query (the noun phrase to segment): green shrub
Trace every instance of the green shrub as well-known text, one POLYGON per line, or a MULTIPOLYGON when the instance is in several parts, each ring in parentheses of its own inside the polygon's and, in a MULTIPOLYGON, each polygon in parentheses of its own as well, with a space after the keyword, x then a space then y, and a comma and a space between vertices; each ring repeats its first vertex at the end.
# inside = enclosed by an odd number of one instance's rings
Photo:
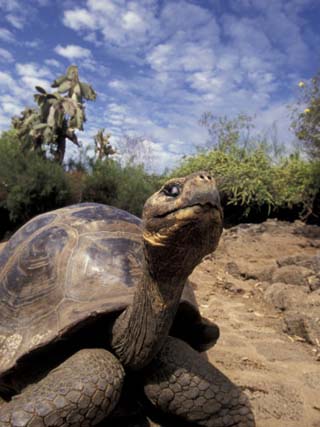
POLYGON ((68 182, 68 185, 70 189, 70 199, 68 200, 68 204, 77 204, 82 202, 83 200, 84 181, 85 182, 87 176, 87 172, 84 170, 74 170, 72 171, 67 171, 66 174, 66 178, 68 182))
POLYGON ((211 173, 216 179, 220 191, 227 200, 227 204, 244 206, 247 214, 253 206, 257 207, 267 205, 270 211, 274 204, 274 201, 270 192, 271 182, 272 180, 271 175, 272 163, 263 148, 254 149, 250 152, 234 146, 227 152, 220 150, 213 150, 195 155, 184 160, 179 168, 173 172, 173 176, 177 174, 180 176, 199 170, 206 170, 211 173))
POLYGON ((273 193, 276 203, 276 207, 292 209, 297 205, 300 209, 301 216, 307 216, 312 213, 313 206, 316 199, 319 195, 320 187, 320 161, 308 161, 303 159, 298 155, 291 155, 290 157, 284 159, 274 168, 273 189, 273 193))
POLYGON ((88 202, 95 202, 113 205, 117 197, 119 184, 118 180, 120 167, 117 163, 111 160, 104 161, 97 161, 93 166, 92 172, 88 174, 84 180, 84 185, 82 195, 82 200, 88 202))
POLYGON ((159 177, 156 175, 149 175, 142 166, 127 165, 121 169, 121 174, 119 178, 119 183, 117 200, 115 205, 120 208, 130 212, 137 216, 141 216, 144 204, 147 198, 160 188, 159 177))
POLYGON ((184 159, 178 168, 172 172, 172 176, 181 176, 199 170, 207 170, 216 178, 224 203, 227 208, 241 207, 239 221, 243 220, 248 216, 252 217, 262 211, 265 216, 275 215, 282 210, 295 210, 302 216, 311 213, 314 202, 320 189, 319 163, 303 160, 296 154, 282 160, 275 164, 267 153, 267 148, 262 145, 250 150, 238 147, 234 145, 227 151, 215 149, 208 152, 201 152, 191 157, 184 159))
POLYGON ((311 158, 320 160, 320 70, 311 79, 304 82, 302 81, 299 83, 300 91, 296 104, 292 106, 292 119, 291 126, 297 137, 301 142, 304 149, 309 154, 311 158))
POLYGON ((118 207, 139 216, 141 215, 143 206, 146 199, 158 188, 159 180, 157 176, 147 174, 142 166, 127 165, 123 167, 115 161, 110 159, 106 159, 102 161, 98 161, 93 165, 93 169, 84 180, 84 184, 82 200, 102 203, 118 207))
POLYGON ((14 133, 10 132, 3 134, 0 140, 0 207, 6 210, 9 214, 10 221, 15 224, 21 224, 36 215, 62 206, 66 204, 69 198, 69 189, 63 168, 59 165, 44 159, 34 152, 24 153, 21 152, 14 133))

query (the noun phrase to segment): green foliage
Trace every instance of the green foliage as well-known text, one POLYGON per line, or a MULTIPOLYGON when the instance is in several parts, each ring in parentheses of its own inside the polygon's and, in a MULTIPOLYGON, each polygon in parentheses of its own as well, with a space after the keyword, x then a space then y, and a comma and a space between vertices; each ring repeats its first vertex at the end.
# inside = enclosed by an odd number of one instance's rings
POLYGON ((83 191, 83 201, 92 201, 112 205, 130 212, 138 216, 141 216, 143 206, 145 201, 152 193, 158 189, 159 183, 159 178, 155 175, 148 175, 142 166, 127 165, 123 167, 115 161, 107 158, 106 159, 95 163, 92 171, 85 180, 83 191))
POLYGON ((293 110, 293 120, 291 125, 297 137, 303 144, 307 152, 313 157, 320 159, 320 72, 309 81, 299 83, 300 91, 300 95, 298 99, 297 104, 293 110))
POLYGON ((265 209, 269 215, 283 209, 298 208, 301 215, 311 214, 313 203, 320 187, 320 181, 319 174, 315 171, 319 170, 319 164, 306 161, 295 155, 285 159, 276 164, 272 160, 267 153, 267 149, 262 145, 250 151, 233 145, 228 152, 221 150, 212 150, 205 153, 201 153, 183 160, 179 167, 171 175, 180 176, 199 170, 207 170, 215 176, 220 190, 227 206, 241 206, 244 218, 253 212, 265 209))
POLYGON ((319 197, 320 185, 320 161, 308 161, 301 158, 297 153, 289 157, 282 160, 277 166, 273 167, 273 196, 276 202, 276 206, 279 208, 293 209, 297 205, 300 209, 301 217, 306 217, 311 214, 314 203, 317 197, 319 197))
POLYGON ((2 135, 0 139, 0 207, 6 210, 9 214, 10 220, 14 223, 21 223, 26 221, 35 215, 62 206, 67 203, 69 196, 69 190, 64 171, 62 167, 31 152, 23 154, 20 150, 16 134, 11 131, 2 135))
POLYGON ((67 97, 70 98, 79 103, 82 104, 84 100, 96 100, 96 94, 91 85, 79 81, 78 66, 72 65, 67 68, 66 74, 59 77, 52 83, 51 87, 56 88, 58 93, 67 93, 67 97))
POLYGON ((36 86, 37 93, 33 96, 39 108, 27 108, 21 113, 20 117, 13 117, 12 122, 12 126, 16 130, 24 150, 34 150, 43 154, 48 150, 57 162, 62 163, 64 158, 66 142, 66 138, 78 146, 79 145, 75 129, 83 130, 83 125, 86 120, 84 106, 84 100, 95 100, 96 94, 90 85, 86 83, 80 82, 78 72, 77 66, 71 65, 67 70, 66 74, 60 77, 53 82, 52 87, 57 88, 57 91, 53 93, 47 93, 42 87, 36 86))
POLYGON ((11 131, 2 134, 0 138, 0 238, 8 231, 25 222, 35 215, 73 203, 78 203, 86 201, 91 201, 103 203, 118 207, 140 216, 145 201, 160 185, 158 176, 147 174, 142 166, 127 165, 123 167, 115 161, 108 158, 92 162, 90 169, 88 159, 82 158, 81 162, 66 172, 61 165, 39 156, 34 152, 22 153, 16 131, 11 131))
POLYGON ((228 152, 221 150, 213 150, 195 155, 184 160, 180 166, 173 174, 181 176, 199 170, 206 170, 215 176, 220 190, 228 200, 227 203, 231 205, 240 205, 245 207, 247 214, 250 210, 250 207, 267 205, 270 210, 273 206, 274 202, 270 193, 270 183, 271 179, 270 172, 271 162, 265 151, 261 147, 250 152, 234 145, 228 152))

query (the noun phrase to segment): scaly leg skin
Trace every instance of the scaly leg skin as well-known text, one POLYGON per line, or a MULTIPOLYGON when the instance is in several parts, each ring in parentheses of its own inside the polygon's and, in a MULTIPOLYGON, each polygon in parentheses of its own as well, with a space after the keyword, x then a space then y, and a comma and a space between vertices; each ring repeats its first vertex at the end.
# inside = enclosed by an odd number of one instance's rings
POLYGON ((254 418, 247 398, 227 377, 205 360, 194 350, 184 342, 176 338, 168 337, 164 346, 157 356, 146 369, 144 373, 144 390, 147 397, 155 407, 167 414, 173 415, 199 426, 210 427, 255 427, 254 418))
POLYGON ((43 379, 36 384, 28 387, 19 395, 15 396, 10 402, 1 406, 0 417, 0 427, 50 427, 54 426, 65 427, 83 427, 97 424, 112 411, 120 397, 124 375, 123 367, 117 359, 110 353, 102 349, 85 349, 76 353, 51 372, 43 379))

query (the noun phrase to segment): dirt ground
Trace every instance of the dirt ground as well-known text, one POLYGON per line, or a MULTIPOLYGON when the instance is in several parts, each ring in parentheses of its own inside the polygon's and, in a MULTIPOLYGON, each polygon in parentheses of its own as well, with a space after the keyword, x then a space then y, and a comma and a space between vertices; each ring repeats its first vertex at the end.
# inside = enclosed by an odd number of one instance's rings
POLYGON ((208 353, 210 361, 236 383, 242 387, 251 401, 258 427, 320 427, 320 227, 308 226, 300 222, 288 223, 270 220, 260 225, 240 225, 224 232, 220 245, 215 254, 209 257, 196 269, 191 278, 194 285, 202 314, 216 322, 220 327, 221 336, 217 344, 208 353))
POLYGON ((209 360, 245 391, 251 401, 258 427, 320 427, 320 227, 308 226, 300 222, 290 223, 269 220, 263 224, 249 225, 243 224, 224 231, 219 248, 214 254, 206 258, 194 272, 191 277, 202 314, 219 324, 221 335, 219 341, 208 353, 209 360))

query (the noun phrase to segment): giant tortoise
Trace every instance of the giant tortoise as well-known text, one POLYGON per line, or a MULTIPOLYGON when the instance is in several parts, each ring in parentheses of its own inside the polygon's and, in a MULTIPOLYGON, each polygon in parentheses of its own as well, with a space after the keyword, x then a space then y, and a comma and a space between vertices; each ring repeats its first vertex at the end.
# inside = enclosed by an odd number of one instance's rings
POLYGON ((0 427, 92 426, 112 414, 121 396, 124 379, 133 375, 148 401, 159 410, 188 422, 203 426, 254 426, 254 420, 246 397, 227 378, 204 359, 198 352, 213 344, 218 336, 216 327, 201 318, 186 279, 204 256, 216 248, 222 229, 222 215, 218 192, 213 178, 205 172, 198 172, 185 177, 171 180, 147 200, 143 212, 143 220, 116 208, 93 203, 75 205, 38 216, 16 232, 6 245, 0 256, 0 394, 4 402, 0 408, 0 427))

